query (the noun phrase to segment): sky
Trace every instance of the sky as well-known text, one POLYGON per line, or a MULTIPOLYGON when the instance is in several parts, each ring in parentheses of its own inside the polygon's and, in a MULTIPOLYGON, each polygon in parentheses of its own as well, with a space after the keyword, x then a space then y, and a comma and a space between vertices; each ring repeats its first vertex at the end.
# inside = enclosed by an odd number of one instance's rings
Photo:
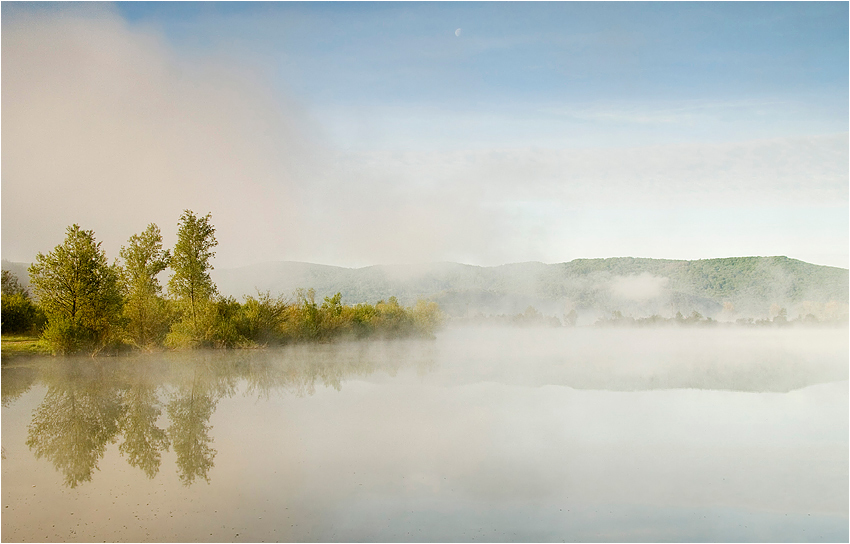
POLYGON ((464 3, 269 3, 2 3, 2 112, 2 258, 28 262, 62 242, 67 225, 93 229, 110 259, 150 222, 161 226, 166 247, 175 243, 177 222, 184 209, 211 215, 219 244, 214 266, 224 269, 283 259, 355 267, 377 264, 448 261, 487 266, 526 261, 563 262, 578 258, 633 257, 689 259, 778 254, 822 265, 848 267, 848 162, 848 4, 840 2, 724 3, 464 3))

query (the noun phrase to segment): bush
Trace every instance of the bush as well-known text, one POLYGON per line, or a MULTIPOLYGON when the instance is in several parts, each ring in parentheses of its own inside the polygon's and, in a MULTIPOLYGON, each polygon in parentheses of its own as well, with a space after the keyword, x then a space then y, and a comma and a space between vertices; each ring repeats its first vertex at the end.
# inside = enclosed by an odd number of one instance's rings
POLYGON ((230 348, 244 346, 251 343, 239 332, 239 325, 242 319, 241 305, 232 297, 218 299, 212 306, 212 318, 206 332, 205 339, 207 345, 217 348, 230 348))
POLYGON ((3 333, 24 333, 37 334, 45 324, 46 320, 44 313, 31 299, 28 291, 20 285, 17 277, 8 270, 2 270, 2 308, 0 312, 0 327, 3 333))
POLYGON ((3 293, 2 300, 2 322, 0 325, 3 333, 23 333, 38 334, 46 320, 43 311, 32 302, 25 292, 21 292, 8 295, 3 293))
POLYGON ((241 306, 234 298, 230 297, 216 300, 196 307, 196 316, 194 320, 186 313, 183 319, 174 323, 165 338, 165 346, 175 349, 210 348, 228 348, 245 346, 251 343, 239 330, 244 328, 241 306))
POLYGON ((55 354, 66 355, 88 351, 95 351, 97 344, 98 335, 96 331, 82 325, 78 322, 58 316, 49 320, 43 332, 42 337, 47 343, 55 354))
POLYGON ((241 307, 241 315, 237 325, 238 332, 247 339, 259 344, 278 343, 282 342, 286 339, 282 328, 289 306, 282 296, 273 299, 267 291, 266 293, 258 293, 257 298, 249 296, 241 307))

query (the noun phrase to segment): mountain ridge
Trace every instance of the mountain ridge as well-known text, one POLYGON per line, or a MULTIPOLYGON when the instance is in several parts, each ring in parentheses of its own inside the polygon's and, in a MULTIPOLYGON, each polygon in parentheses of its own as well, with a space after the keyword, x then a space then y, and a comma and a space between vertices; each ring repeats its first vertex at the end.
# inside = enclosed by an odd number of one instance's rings
POLYGON ((562 315, 574 309, 581 313, 597 316, 620 310, 636 316, 698 312, 711 317, 768 317, 773 305, 785 307, 790 316, 802 312, 823 315, 840 310, 822 308, 830 302, 846 308, 848 293, 848 269, 817 265, 784 256, 751 256, 692 260, 619 257, 575 260, 550 264, 533 261, 487 267, 449 262, 385 265, 348 268, 289 261, 269 262, 237 269, 220 269, 213 275, 223 293, 235 296, 249 292, 245 288, 286 294, 298 287, 315 288, 318 296, 329 296, 339 291, 349 303, 370 302, 394 296, 407 305, 421 297, 437 301, 449 315, 519 313, 529 305, 549 315, 562 315), (259 274, 264 269, 269 275, 259 274))
MULTIPOLYGON (((394 296, 403 304, 412 304, 419 298, 434 299, 449 316, 461 317, 479 314, 516 314, 530 306, 547 315, 563 316, 574 309, 585 322, 617 311, 634 316, 689 314, 695 311, 715 319, 730 320, 741 317, 763 318, 784 308, 789 317, 812 314, 821 319, 832 319, 847 313, 848 291, 848 269, 814 264, 784 256, 751 256, 691 260, 624 257, 582 259, 550 264, 534 261, 511 263, 490 267, 444 261, 431 263, 380 265, 350 268, 293 261, 271 261, 241 267, 212 270, 212 276, 222 295, 238 298, 262 292, 292 296, 297 288, 314 288, 318 299, 340 292, 346 303, 374 302, 394 296)), ((28 282, 25 264, 3 261, 3 268, 16 273, 25 286, 28 282)))

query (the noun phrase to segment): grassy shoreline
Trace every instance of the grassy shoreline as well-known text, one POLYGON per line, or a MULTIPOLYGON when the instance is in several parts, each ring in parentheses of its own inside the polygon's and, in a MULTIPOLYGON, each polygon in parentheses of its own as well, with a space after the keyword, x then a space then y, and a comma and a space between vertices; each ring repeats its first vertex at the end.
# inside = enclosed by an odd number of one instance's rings
POLYGON ((12 334, 2 334, 0 337, 0 357, 4 363, 9 359, 25 356, 46 355, 51 355, 51 351, 45 342, 44 343, 38 335, 12 334))

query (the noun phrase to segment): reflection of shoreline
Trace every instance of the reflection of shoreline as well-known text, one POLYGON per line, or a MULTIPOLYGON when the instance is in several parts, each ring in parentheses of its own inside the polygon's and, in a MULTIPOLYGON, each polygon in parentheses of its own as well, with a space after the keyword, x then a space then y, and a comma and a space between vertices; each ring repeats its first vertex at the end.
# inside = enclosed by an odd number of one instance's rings
POLYGON ((106 359, 76 358, 36 360, 32 366, 3 368, 3 405, 8 406, 38 382, 48 387, 45 397, 35 410, 28 431, 27 445, 37 458, 47 458, 63 476, 65 485, 72 488, 91 479, 108 445, 123 438, 118 449, 130 465, 140 469, 151 479, 159 473, 162 453, 173 447, 180 479, 187 487, 199 478, 208 482, 216 453, 209 421, 220 399, 234 395, 240 382, 245 381, 245 396, 268 397, 275 389, 299 396, 313 395, 319 385, 340 390, 345 379, 382 372, 393 376, 403 368, 412 367, 422 374, 431 371, 435 366, 434 348, 431 342, 391 341, 385 342, 300 346, 258 351, 206 351, 106 359), (156 426, 164 408, 169 420, 166 430, 156 426))

